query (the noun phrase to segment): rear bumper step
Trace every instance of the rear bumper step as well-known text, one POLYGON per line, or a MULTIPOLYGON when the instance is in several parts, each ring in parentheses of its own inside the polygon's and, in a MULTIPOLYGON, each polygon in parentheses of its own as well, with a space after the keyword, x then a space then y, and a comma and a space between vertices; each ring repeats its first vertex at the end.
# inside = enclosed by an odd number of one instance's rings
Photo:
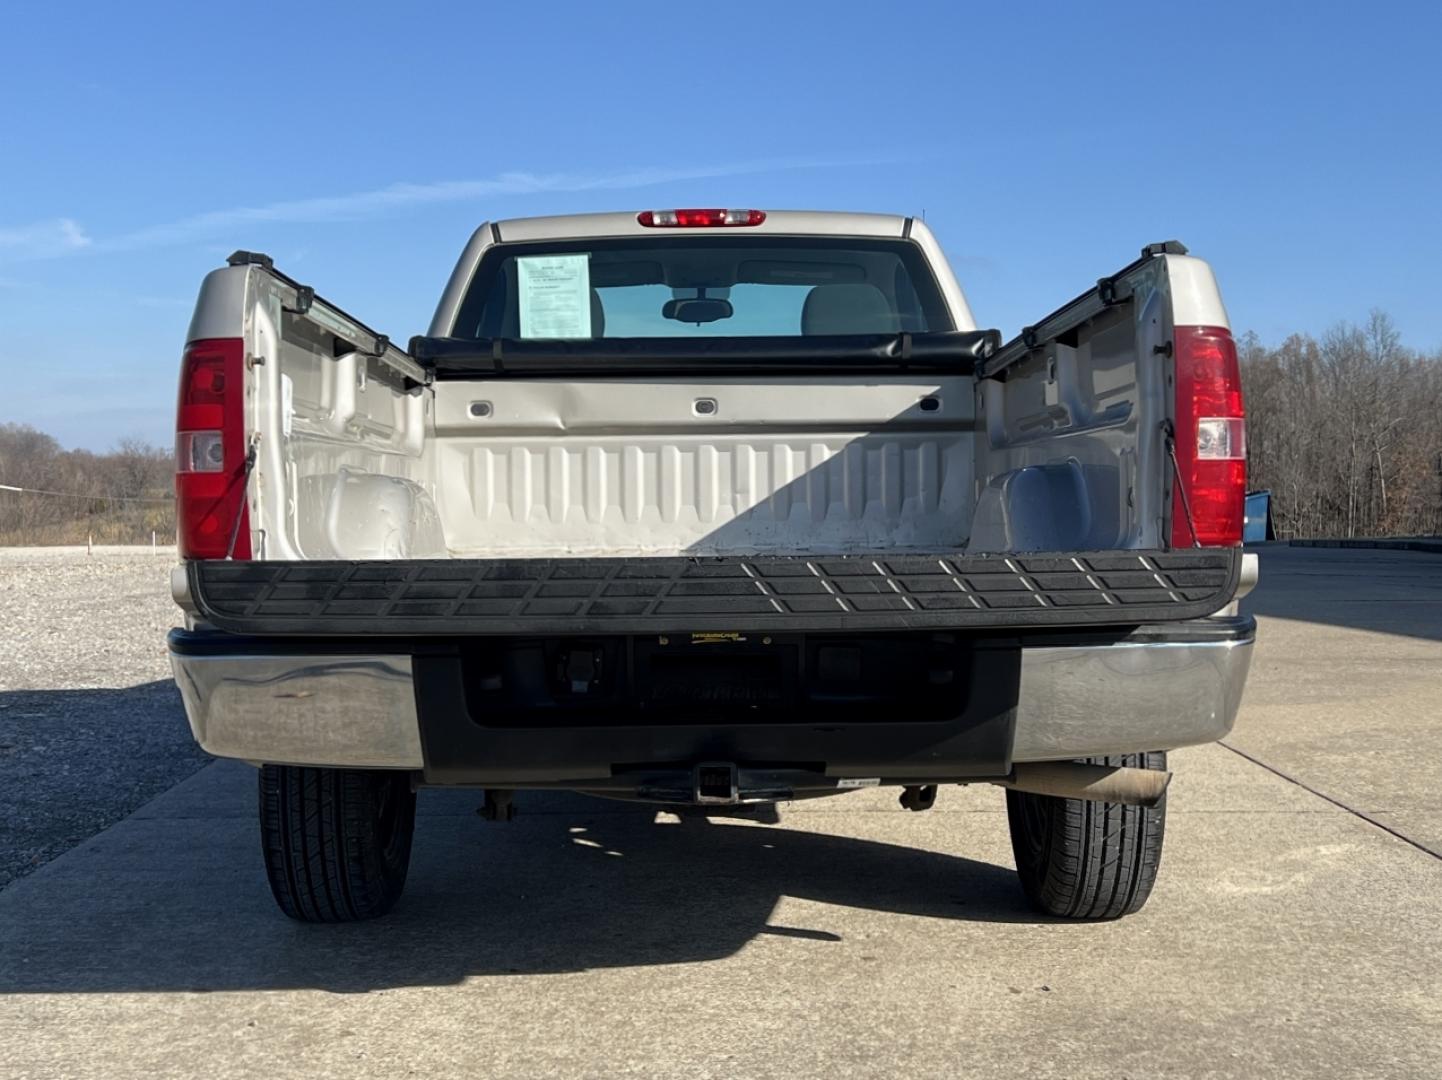
POLYGON ((232 633, 288 635, 452 635, 680 633, 741 630, 786 632, 990 628, 1078 627, 1171 622, 1207 616, 1224 608, 1238 590, 1243 556, 1238 549, 1033 553, 1013 555, 877 554, 846 556, 756 556, 266 562, 194 561, 186 567, 190 603, 208 623, 232 633))

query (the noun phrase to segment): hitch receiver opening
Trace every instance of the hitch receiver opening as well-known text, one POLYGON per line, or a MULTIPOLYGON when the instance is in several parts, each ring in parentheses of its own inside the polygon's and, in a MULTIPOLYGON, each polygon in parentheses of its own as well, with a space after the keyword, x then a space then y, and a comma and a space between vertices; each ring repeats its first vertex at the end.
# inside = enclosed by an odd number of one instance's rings
POLYGON ((732 763, 703 762, 697 765, 694 772, 694 800, 697 805, 735 805, 739 803, 738 776, 736 764, 732 763))

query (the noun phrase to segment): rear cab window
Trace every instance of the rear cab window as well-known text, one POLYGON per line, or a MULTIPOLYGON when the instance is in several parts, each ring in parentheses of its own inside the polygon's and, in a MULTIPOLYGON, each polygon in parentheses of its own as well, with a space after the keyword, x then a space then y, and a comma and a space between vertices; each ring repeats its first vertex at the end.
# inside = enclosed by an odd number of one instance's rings
POLYGON ((462 339, 608 339, 792 337, 936 332, 955 329, 943 295, 920 248, 904 239, 708 235, 669 238, 637 237, 499 245, 486 251, 460 307, 452 337, 462 339))

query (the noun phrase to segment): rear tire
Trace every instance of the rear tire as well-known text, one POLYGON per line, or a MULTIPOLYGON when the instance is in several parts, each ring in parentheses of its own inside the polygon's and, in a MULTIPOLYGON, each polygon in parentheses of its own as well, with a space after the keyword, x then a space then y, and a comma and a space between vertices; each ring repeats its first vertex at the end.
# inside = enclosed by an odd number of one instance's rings
MULTIPOLYGON (((1040 911, 1056 917, 1078 919, 1114 919, 1141 909, 1153 888, 1160 861, 1165 821, 1165 797, 1153 808, 1006 791, 1011 838, 1017 869, 1026 898, 1040 911)), ((1088 763, 1165 770, 1165 751, 1083 759, 1088 763)))
POLYGON ((259 793, 261 834, 270 889, 282 911, 295 920, 314 923, 342 923, 373 918, 389 911, 404 890, 412 844, 416 799, 408 774, 403 772, 266 765, 260 769, 259 793))

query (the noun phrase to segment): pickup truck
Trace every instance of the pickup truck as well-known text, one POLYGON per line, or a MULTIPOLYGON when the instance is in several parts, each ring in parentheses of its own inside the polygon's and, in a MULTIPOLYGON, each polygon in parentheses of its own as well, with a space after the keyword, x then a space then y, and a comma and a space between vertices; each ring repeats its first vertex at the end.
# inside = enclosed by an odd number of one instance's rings
POLYGON ((942 783, 1002 786, 1024 896, 1053 917, 1114 918, 1141 908, 1155 881, 1163 838, 1167 750, 1220 739, 1234 724, 1256 630, 1235 602, 1256 579, 1256 557, 1242 553, 1245 428, 1235 346, 1211 268, 1174 241, 1159 244, 1011 339, 981 328, 931 231, 914 217, 678 208, 483 223, 463 250, 427 333, 401 348, 251 252, 238 252, 203 281, 182 359, 177 423, 179 565, 170 584, 186 619, 168 638, 173 668, 196 740, 211 754, 257 764, 265 868, 279 908, 299 921, 336 922, 379 916, 395 905, 406 880, 420 786, 481 788, 487 818, 509 820, 516 790, 568 790, 705 814, 890 785, 908 810, 929 809, 942 783))

